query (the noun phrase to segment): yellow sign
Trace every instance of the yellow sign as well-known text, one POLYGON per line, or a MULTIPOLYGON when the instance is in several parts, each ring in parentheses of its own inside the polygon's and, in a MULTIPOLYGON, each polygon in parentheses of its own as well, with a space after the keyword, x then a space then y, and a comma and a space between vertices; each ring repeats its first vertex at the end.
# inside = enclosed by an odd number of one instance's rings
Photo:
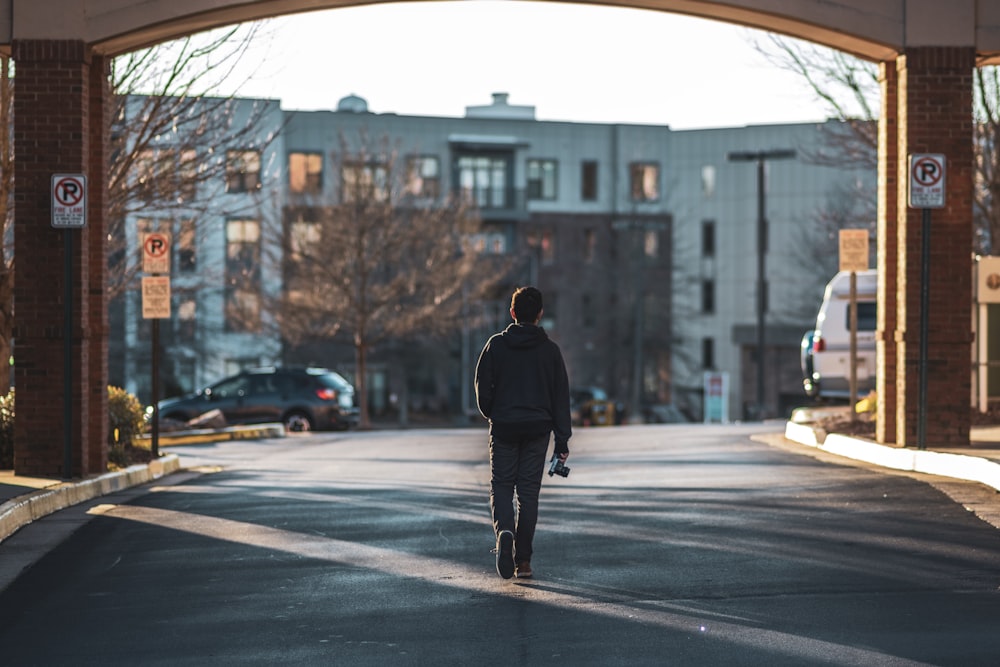
POLYGON ((869 232, 864 229, 841 229, 839 233, 839 270, 853 272, 864 271, 869 268, 869 232))
POLYGON ((142 313, 143 319, 169 319, 171 315, 171 295, 170 278, 166 276, 154 276, 141 278, 142 288, 142 313))

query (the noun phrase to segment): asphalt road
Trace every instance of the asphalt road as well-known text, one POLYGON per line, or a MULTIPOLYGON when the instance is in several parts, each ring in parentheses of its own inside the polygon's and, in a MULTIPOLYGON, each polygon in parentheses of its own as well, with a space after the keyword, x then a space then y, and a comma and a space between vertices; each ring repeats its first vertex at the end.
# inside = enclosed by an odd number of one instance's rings
POLYGON ((44 556, 0 592, 0 663, 7 665, 872 665, 996 665, 1000 656, 1000 532, 921 479, 839 464, 748 439, 750 435, 780 427, 698 425, 580 429, 571 441, 570 478, 545 478, 532 581, 502 580, 495 574, 487 504, 488 474, 484 429, 307 435, 277 440, 176 448, 185 464, 203 469, 37 521, 0 544, 0 560, 20 557, 49 534, 44 556))

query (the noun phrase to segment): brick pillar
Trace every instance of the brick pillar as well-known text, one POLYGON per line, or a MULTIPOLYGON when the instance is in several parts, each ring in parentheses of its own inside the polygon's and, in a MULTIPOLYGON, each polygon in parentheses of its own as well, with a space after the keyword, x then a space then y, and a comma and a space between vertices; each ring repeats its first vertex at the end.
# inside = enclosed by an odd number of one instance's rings
POLYGON ((103 221, 93 219, 103 205, 106 172, 92 164, 90 116, 92 110, 90 53, 83 42, 74 40, 19 40, 11 45, 17 70, 14 131, 16 176, 15 195, 15 250, 17 273, 15 291, 15 381, 17 396, 15 427, 15 471, 24 475, 74 477, 102 471, 90 469, 102 457, 92 455, 90 446, 103 447, 104 443, 92 443, 90 420, 107 420, 106 412, 95 416, 91 411, 90 309, 92 285, 90 279, 91 235, 103 235, 103 221), (71 230, 51 228, 51 176, 58 173, 85 174, 88 179, 88 228, 71 230), (65 382, 64 343, 68 334, 71 338, 72 412, 69 425, 65 423, 63 404, 65 382), (72 319, 67 331, 64 314, 64 286, 71 284, 72 319), (69 470, 64 465, 66 428, 71 433, 69 470), (73 267, 69 282, 65 277, 65 259, 69 253, 73 267), (95 212, 95 192, 100 202, 95 212), (72 251, 67 251, 70 234, 72 251))
POLYGON ((897 363, 895 336, 897 325, 897 268, 898 182, 896 168, 898 158, 897 119, 898 79, 895 62, 880 63, 881 109, 878 137, 878 204, 877 223, 878 319, 876 342, 876 390, 878 398, 876 417, 876 440, 880 443, 893 443, 896 438, 896 420, 897 396, 896 385, 897 363))
POLYGON ((972 98, 975 49, 964 47, 921 47, 909 49, 898 60, 898 227, 897 289, 898 317, 896 334, 897 362, 897 444, 915 447, 918 443, 922 219, 922 210, 907 207, 908 155, 923 153, 944 153, 946 160, 946 208, 932 209, 930 239, 927 424, 926 439, 927 446, 969 446, 971 382, 970 378, 972 293, 971 276, 973 176, 973 130, 972 98))
POLYGON ((107 192, 105 177, 109 172, 108 140, 113 102, 110 86, 110 61, 108 57, 95 54, 91 57, 89 103, 90 132, 89 169, 91 187, 88 194, 89 254, 89 318, 87 322, 90 332, 89 357, 90 408, 88 421, 90 446, 89 450, 88 473, 96 474, 107 470, 108 414, 108 344, 109 330, 107 284, 107 244, 106 240, 107 192))

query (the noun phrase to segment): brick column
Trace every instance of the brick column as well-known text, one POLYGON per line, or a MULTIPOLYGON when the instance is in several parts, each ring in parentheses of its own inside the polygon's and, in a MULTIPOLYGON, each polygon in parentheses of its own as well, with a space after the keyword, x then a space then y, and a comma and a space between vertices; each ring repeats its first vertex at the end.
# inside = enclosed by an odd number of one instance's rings
POLYGON ((15 427, 15 471, 24 475, 77 477, 104 470, 91 469, 103 456, 91 453, 91 446, 102 448, 105 443, 92 441, 92 420, 107 421, 107 413, 92 413, 91 304, 90 270, 92 235, 97 234, 96 243, 103 243, 102 211, 106 172, 94 163, 92 141, 103 136, 103 130, 94 136, 89 125, 95 97, 104 96, 103 89, 91 97, 91 55, 84 42, 73 40, 25 40, 13 42, 12 49, 17 71, 14 132, 16 169, 15 204, 15 250, 17 274, 15 292, 15 381, 17 396, 15 427), (88 177, 88 228, 69 230, 51 228, 51 176, 58 173, 82 173, 88 177), (69 424, 65 424, 63 402, 65 381, 64 342, 67 335, 71 337, 72 416, 69 424), (72 234, 71 321, 68 332, 64 322, 65 262, 68 236, 72 234), (72 435, 70 468, 64 466, 66 427, 72 435))
POLYGON ((926 441, 928 446, 968 446, 970 425, 970 363, 972 290, 971 281, 973 157, 972 95, 975 52, 968 47, 924 47, 908 49, 898 60, 898 240, 897 279, 898 319, 895 339, 897 351, 897 444, 916 447, 919 409, 919 378, 922 210, 907 207, 908 155, 922 153, 940 153, 946 156, 946 208, 932 210, 930 249, 927 423, 926 441))
POLYGON ((897 396, 896 385, 897 363, 895 336, 897 325, 897 268, 898 182, 896 168, 898 157, 897 119, 898 79, 895 62, 880 63, 880 80, 882 101, 878 137, 878 206, 877 221, 878 321, 876 341, 876 390, 878 398, 876 417, 876 440, 880 443, 893 443, 896 438, 896 420, 897 396))
POLYGON ((89 452, 88 473, 99 473, 107 470, 108 414, 108 347, 109 325, 108 317, 106 220, 107 216, 107 188, 104 177, 109 173, 108 137, 113 101, 110 86, 110 58, 94 54, 91 60, 89 98, 89 169, 91 187, 88 194, 89 245, 89 283, 88 287, 89 315, 87 323, 90 331, 89 354, 89 382, 90 386, 89 421, 89 452))

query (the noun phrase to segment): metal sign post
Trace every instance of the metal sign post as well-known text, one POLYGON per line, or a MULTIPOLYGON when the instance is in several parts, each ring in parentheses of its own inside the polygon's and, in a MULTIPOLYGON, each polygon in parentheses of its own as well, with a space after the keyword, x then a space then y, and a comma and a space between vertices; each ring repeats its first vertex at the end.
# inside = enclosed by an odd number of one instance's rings
MULTIPOLYGON (((142 296, 142 315, 144 319, 151 319, 152 333, 151 368, 152 396, 151 452, 154 457, 159 457, 159 415, 158 406, 160 390, 159 366, 160 362, 160 318, 170 319, 171 291, 169 275, 154 275, 141 278, 142 296)), ((141 236, 141 242, 143 254, 143 271, 147 273, 160 274, 170 274, 170 235, 165 233, 148 233, 141 236)))
POLYGON ((64 229, 64 396, 63 407, 64 429, 64 448, 63 479, 71 479, 73 464, 72 439, 72 418, 73 414, 72 395, 73 384, 72 371, 73 354, 72 349, 73 321, 73 231, 86 226, 87 197, 86 176, 82 174, 54 174, 51 178, 51 217, 50 224, 54 229, 64 229))
POLYGON ((920 325, 919 374, 919 411, 917 436, 919 450, 926 450, 929 313, 929 303, 931 208, 942 208, 945 204, 945 156, 941 154, 914 154, 910 156, 909 171, 909 208, 922 208, 921 245, 921 302, 920 325))
POLYGON ((845 229, 839 231, 839 271, 850 271, 850 289, 849 300, 850 328, 849 371, 849 393, 850 417, 851 421, 857 420, 857 414, 853 407, 858 398, 857 392, 857 272, 869 269, 869 235, 866 229, 845 229))

